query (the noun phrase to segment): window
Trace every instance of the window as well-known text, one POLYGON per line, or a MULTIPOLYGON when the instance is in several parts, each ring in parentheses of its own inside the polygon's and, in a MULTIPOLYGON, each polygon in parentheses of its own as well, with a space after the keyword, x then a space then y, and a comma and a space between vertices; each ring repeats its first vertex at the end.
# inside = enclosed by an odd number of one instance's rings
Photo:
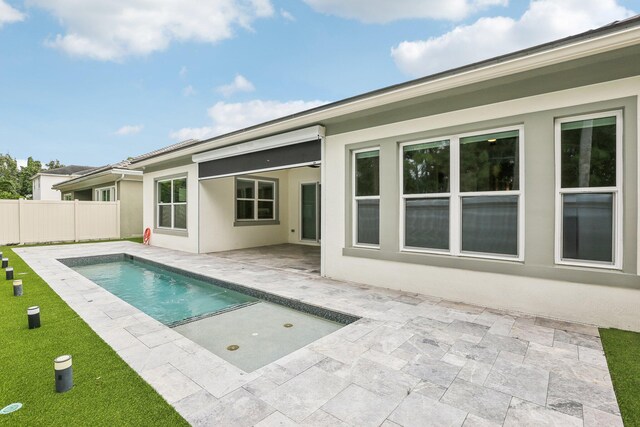
POLYGON ((521 200, 521 128, 517 128, 462 135, 456 135, 446 138, 401 144, 402 212, 402 246, 404 250, 496 258, 522 259, 522 226, 523 204, 521 200))
POLYGON ((276 181, 263 179, 236 178, 236 221, 276 221, 276 181))
POLYGON ((612 268, 621 268, 622 258, 622 165, 621 161, 622 137, 622 112, 609 112, 562 119, 557 120, 555 127, 556 149, 556 184, 557 188, 556 207, 556 262, 562 264, 597 266, 612 268))
POLYGON ((354 190, 353 188, 354 200, 353 204, 354 216, 354 235, 353 239, 354 245, 360 246, 379 247, 380 200, 379 183, 380 178, 379 173, 379 148, 354 152, 353 163, 353 169, 354 173, 353 180, 354 190))
POLYGON ((115 188, 113 187, 106 187, 102 188, 99 188, 95 190, 95 201, 101 201, 105 202, 114 201, 115 199, 115 188))
POLYGON ((187 177, 181 177, 177 178, 157 181, 157 227, 162 228, 187 230, 187 177))
POLYGON ((62 199, 66 201, 70 201, 73 200, 73 193, 64 193, 62 199))

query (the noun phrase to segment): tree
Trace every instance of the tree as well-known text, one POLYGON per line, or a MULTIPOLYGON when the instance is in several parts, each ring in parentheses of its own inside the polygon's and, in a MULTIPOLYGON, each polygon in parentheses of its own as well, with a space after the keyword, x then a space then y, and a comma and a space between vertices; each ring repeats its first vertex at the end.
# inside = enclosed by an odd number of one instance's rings
POLYGON ((57 158, 56 160, 52 160, 45 164, 46 169, 53 169, 65 167, 65 165, 61 163, 60 162, 57 158))
POLYGON ((5 199, 16 199, 20 197, 19 170, 18 172, 17 161, 8 154, 4 155, 0 155, 0 198, 5 199))
POLYGON ((27 161, 27 166, 21 168, 19 175, 19 193, 23 196, 28 198, 32 198, 32 183, 31 178, 42 170, 42 166, 40 161, 36 161, 30 156, 27 161))

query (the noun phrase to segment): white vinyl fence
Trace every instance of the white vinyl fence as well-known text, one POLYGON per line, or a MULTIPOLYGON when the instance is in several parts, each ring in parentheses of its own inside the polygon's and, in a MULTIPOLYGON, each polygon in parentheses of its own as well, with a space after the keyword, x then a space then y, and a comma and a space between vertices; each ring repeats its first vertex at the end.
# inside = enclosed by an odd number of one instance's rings
POLYGON ((120 202, 74 201, 6 200, 0 200, 0 244, 21 244, 55 242, 107 239, 115 239, 120 238, 120 202))

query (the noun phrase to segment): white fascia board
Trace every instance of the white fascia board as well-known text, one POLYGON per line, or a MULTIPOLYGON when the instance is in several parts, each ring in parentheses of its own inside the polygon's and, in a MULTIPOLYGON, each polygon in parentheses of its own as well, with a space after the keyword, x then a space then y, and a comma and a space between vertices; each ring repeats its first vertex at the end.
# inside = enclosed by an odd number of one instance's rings
POLYGON ((325 134, 325 130, 323 126, 316 125, 306 128, 254 140, 234 145, 226 146, 202 153, 196 154, 192 156, 192 161, 197 163, 231 157, 248 153, 262 151, 275 148, 306 142, 323 138, 325 134))
POLYGON ((124 169, 109 169, 93 174, 81 175, 62 182, 55 185, 52 188, 63 191, 70 190, 75 186, 92 180, 97 180, 106 176, 115 175, 120 175, 143 176, 143 171, 124 169))
POLYGON ((138 170, 122 169, 111 169, 111 173, 121 175, 121 174, 130 175, 143 175, 143 172, 138 170))
POLYGON ((314 112, 262 126, 243 132, 168 153, 135 163, 133 168, 142 168, 149 165, 182 157, 249 139, 262 137, 268 133, 284 132, 294 127, 307 126, 313 123, 320 123, 325 120, 383 105, 405 100, 458 87, 531 70, 626 47, 640 44, 640 27, 632 27, 615 32, 538 52, 447 76, 375 94, 314 112))

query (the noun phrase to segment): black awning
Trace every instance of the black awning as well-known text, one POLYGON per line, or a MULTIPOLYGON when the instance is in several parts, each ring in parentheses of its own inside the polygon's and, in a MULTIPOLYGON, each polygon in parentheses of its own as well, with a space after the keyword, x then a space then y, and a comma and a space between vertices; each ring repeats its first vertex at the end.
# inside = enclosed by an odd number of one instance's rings
POLYGON ((321 150, 320 139, 310 141, 261 151, 257 151, 230 157, 203 162, 198 164, 199 170, 199 178, 210 178, 228 175, 235 175, 250 172, 277 168, 282 169, 291 166, 306 164, 314 162, 319 162, 321 159, 321 150))

